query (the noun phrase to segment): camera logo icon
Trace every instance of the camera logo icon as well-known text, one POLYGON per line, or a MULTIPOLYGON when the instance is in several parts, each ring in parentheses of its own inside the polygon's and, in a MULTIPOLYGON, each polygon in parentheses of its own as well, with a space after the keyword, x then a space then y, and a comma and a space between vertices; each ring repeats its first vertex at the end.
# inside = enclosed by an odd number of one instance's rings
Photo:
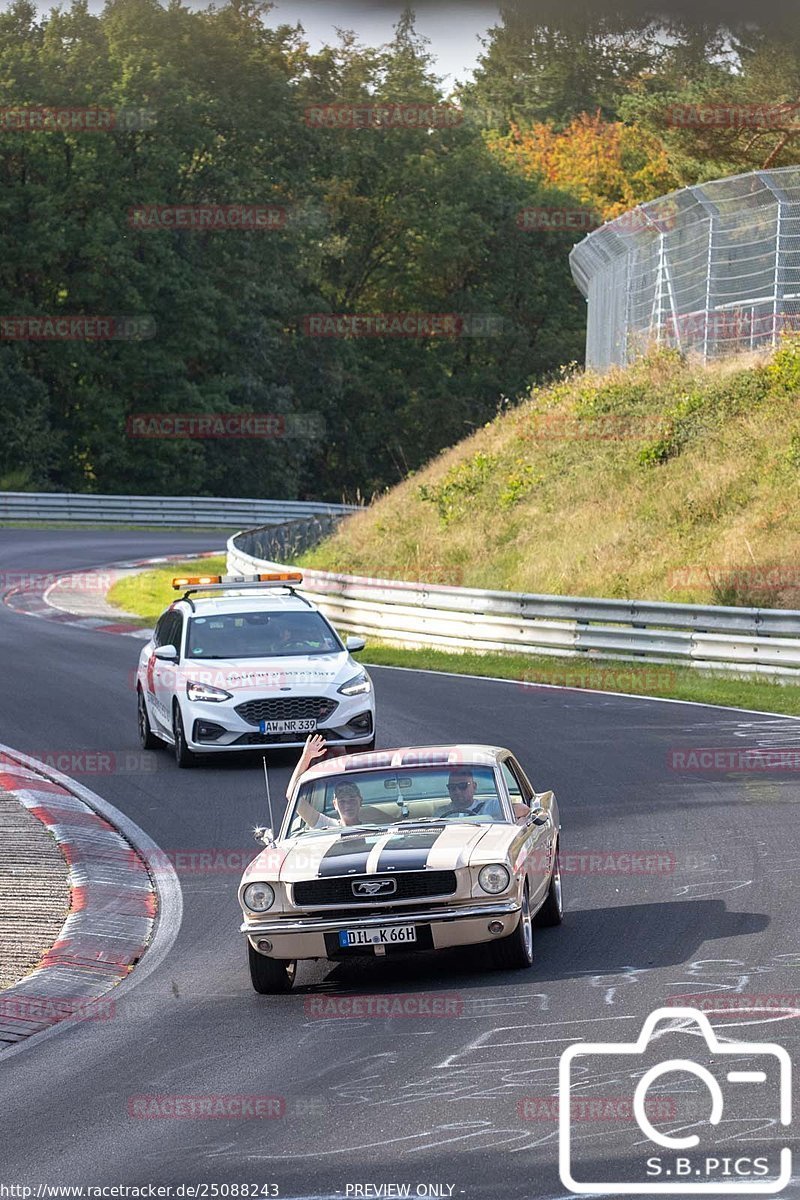
MULTIPOLYGON (((776 1148, 776 1141, 765 1138, 763 1153, 755 1153, 735 1137, 741 1123, 727 1113, 763 1113, 774 1138, 777 1127, 791 1124, 791 1059, 785 1048, 773 1043, 719 1040, 705 1014, 690 1007, 662 1007, 646 1018, 637 1041, 627 1043, 575 1042, 561 1055, 559 1071, 559 1170, 562 1183, 569 1191, 583 1195, 613 1193, 644 1195, 775 1195, 786 1187, 792 1176, 792 1150, 787 1146, 776 1148), (626 1147, 626 1168, 640 1172, 641 1179, 581 1178, 580 1143, 572 1118, 575 1099, 588 1096, 609 1073, 637 1080, 631 1105, 637 1128, 634 1147, 626 1147), (685 1099, 699 1091, 702 1099, 696 1120, 681 1120, 672 1131, 656 1128, 649 1117, 646 1104, 648 1091, 658 1082, 663 1090, 665 1077, 672 1075, 685 1099), (665 1057, 659 1054, 665 1034, 674 1041, 674 1035, 693 1034, 702 1063, 687 1057, 665 1057), (646 1138, 640 1168, 635 1157, 643 1148, 639 1131, 646 1138)), ((593 1174, 602 1173, 595 1163, 593 1174)))

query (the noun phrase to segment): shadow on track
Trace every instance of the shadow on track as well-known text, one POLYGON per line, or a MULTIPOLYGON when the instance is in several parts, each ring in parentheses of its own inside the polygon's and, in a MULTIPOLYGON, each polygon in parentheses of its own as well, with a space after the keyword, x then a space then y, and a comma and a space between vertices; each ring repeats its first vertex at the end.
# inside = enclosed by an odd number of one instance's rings
POLYGON ((421 984, 430 991, 469 986, 471 975, 474 987, 512 987, 552 980, 612 973, 630 968, 647 969, 680 965, 692 959, 700 947, 711 940, 758 934, 769 926, 768 915, 728 911, 723 900, 708 899, 614 906, 568 912, 560 929, 535 930, 535 962, 531 971, 500 972, 489 967, 486 947, 462 948, 380 960, 364 958, 333 964, 322 983, 304 984, 300 977, 298 991, 346 991, 362 987, 398 992, 418 990, 421 984))

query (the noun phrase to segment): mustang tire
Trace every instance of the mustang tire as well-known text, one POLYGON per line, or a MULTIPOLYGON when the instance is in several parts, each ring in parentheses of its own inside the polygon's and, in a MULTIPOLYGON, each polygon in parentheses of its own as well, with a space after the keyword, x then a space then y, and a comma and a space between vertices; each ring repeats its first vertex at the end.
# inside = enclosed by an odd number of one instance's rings
POLYGON ((248 940, 248 957, 251 981, 254 989, 260 994, 278 994, 290 991, 294 981, 296 970, 296 963, 294 962, 269 958, 255 951, 248 940))
POLYGON ((142 689, 138 686, 137 691, 137 722, 139 741, 142 748, 148 750, 157 748, 158 744, 158 740, 152 731, 142 689))
POLYGON ((549 889, 544 903, 537 914, 536 921, 538 925, 546 927, 560 925, 563 919, 562 892, 559 851, 557 846, 555 860, 549 889))
POLYGON ((179 768, 189 768, 197 765, 197 756, 187 748, 184 727, 179 707, 176 702, 173 706, 173 732, 175 760, 179 768))
POLYGON ((516 969, 531 968, 534 959, 533 942, 533 928, 527 884, 523 893, 520 921, 513 933, 493 945, 494 965, 500 969, 516 969))

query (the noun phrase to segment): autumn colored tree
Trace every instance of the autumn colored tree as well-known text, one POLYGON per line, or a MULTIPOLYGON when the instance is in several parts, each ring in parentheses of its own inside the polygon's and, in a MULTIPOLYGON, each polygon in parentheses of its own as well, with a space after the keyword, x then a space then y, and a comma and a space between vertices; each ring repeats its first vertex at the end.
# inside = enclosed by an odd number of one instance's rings
POLYGON ((508 135, 489 133, 487 139, 490 149, 504 163, 529 178, 566 192, 595 211, 604 219, 611 219, 643 202, 664 194, 678 185, 663 147, 652 132, 617 121, 605 121, 600 114, 584 113, 574 118, 561 132, 549 123, 534 123, 526 127, 513 124, 508 135))

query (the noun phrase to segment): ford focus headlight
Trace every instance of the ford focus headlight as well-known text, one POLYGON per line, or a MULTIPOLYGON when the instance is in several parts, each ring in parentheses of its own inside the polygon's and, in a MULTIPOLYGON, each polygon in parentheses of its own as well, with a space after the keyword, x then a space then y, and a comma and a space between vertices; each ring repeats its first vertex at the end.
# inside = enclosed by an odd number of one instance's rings
POLYGON ((483 867, 478 874, 479 886, 486 892, 490 894, 499 894, 508 888, 510 881, 510 874, 506 867, 500 864, 492 864, 483 867))
POLYGON ((273 906, 275 899, 275 892, 271 885, 265 882, 256 882, 248 885, 243 892, 243 901, 247 908, 254 912, 265 912, 273 906))
POLYGON ((371 682, 365 671, 361 671, 338 688, 338 692, 346 696, 352 696, 367 693, 371 691, 371 682))
POLYGON ((219 702, 233 698, 232 694, 224 689, 218 688, 205 683, 189 681, 186 686, 187 696, 189 700, 195 702, 199 701, 204 702, 219 702))

